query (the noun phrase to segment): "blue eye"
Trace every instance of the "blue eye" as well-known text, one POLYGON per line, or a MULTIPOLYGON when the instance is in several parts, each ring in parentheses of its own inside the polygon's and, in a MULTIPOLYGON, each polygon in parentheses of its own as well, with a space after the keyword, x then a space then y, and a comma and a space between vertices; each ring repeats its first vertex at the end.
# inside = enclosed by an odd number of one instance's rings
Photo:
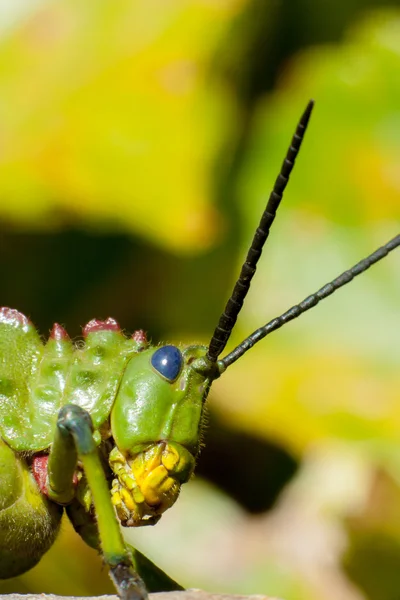
POLYGON ((167 345, 160 348, 152 355, 151 362, 154 369, 170 382, 172 382, 179 376, 183 363, 182 353, 175 346, 167 345))

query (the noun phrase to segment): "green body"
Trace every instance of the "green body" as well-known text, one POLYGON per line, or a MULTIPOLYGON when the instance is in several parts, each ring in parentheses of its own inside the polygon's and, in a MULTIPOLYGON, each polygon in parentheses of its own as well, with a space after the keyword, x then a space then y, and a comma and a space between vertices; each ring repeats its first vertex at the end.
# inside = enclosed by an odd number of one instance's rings
POLYGON ((1 483, 0 506, 0 578, 7 578, 16 576, 32 568, 53 543, 57 535, 62 514, 62 508, 47 499, 44 495, 39 492, 36 482, 25 460, 17 456, 5 443, 0 440, 0 479, 1 483))
MULTIPOLYGON (((75 347, 69 338, 59 339, 50 338, 45 346, 33 325, 16 310, 13 315, 0 315, 0 424, 0 435, 13 450, 36 452, 49 448, 52 443, 59 409, 66 404, 75 404, 88 411, 91 416, 95 431, 99 431, 107 422, 111 414, 112 432, 122 451, 140 451, 146 443, 167 439, 183 444, 196 454, 201 417, 204 400, 204 378, 199 375, 194 383, 195 372, 185 369, 178 381, 171 384, 160 377, 150 365, 151 354, 158 348, 152 347, 143 351, 135 340, 126 338, 120 331, 105 330, 92 332, 87 335, 84 346, 75 347)), ((185 352, 191 357, 206 352, 202 346, 191 346, 185 352)))
POLYGON ((90 546, 100 547, 108 565, 132 565, 141 572, 152 589, 167 589, 178 586, 144 557, 123 543, 114 510, 124 525, 141 525, 157 521, 165 510, 175 502, 181 485, 190 478, 198 450, 203 408, 209 385, 207 377, 191 367, 193 363, 201 361, 206 349, 197 345, 182 349, 183 363, 178 377, 172 382, 161 376, 151 364, 151 359, 157 348, 140 339, 126 337, 114 321, 92 322, 84 330, 85 342, 75 346, 61 327, 55 325, 47 343, 43 343, 32 323, 16 310, 0 309, 0 533, 0 579, 14 576, 34 566, 56 538, 64 504, 75 528, 90 546), (32 461, 39 454, 49 455, 46 494, 39 488, 32 473, 32 461), (60 410, 65 414, 67 428, 63 427, 60 410), (87 413, 91 417, 85 425, 87 413), (68 406, 73 409, 70 417, 68 406))

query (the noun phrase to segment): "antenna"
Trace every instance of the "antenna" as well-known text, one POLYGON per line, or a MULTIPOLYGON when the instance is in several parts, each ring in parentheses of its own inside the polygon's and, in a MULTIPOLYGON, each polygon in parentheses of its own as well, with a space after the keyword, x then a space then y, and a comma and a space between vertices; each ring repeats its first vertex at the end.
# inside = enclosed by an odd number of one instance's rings
POLYGON ((245 299, 252 279, 255 273, 257 264, 262 252, 263 247, 267 239, 278 208, 281 201, 303 139, 315 101, 310 100, 298 124, 280 171, 255 234, 240 274, 212 337, 207 353, 208 359, 213 363, 217 362, 218 357, 224 349, 229 338, 245 299))
POLYGON ((400 245, 400 234, 391 240, 370 255, 359 262, 350 269, 344 272, 333 280, 325 285, 316 292, 308 296, 302 301, 254 332, 249 336, 231 352, 221 360, 218 363, 221 372, 237 360, 255 344, 262 339, 271 333, 315 306, 322 300, 332 294, 337 290, 351 281, 357 276, 385 257, 392 251, 400 245))

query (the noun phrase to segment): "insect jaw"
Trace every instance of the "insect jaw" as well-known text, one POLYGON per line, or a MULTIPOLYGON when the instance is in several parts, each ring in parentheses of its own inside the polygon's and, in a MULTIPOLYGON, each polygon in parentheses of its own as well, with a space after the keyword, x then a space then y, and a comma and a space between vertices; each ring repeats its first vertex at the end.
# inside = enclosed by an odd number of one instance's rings
POLYGON ((151 443, 145 449, 133 456, 126 455, 120 452, 118 448, 114 447, 109 456, 110 466, 115 476, 112 485, 111 493, 112 501, 122 525, 126 527, 134 527, 156 524, 163 513, 174 504, 179 495, 181 485, 189 480, 195 467, 195 456, 186 448, 180 444, 172 441, 165 440, 151 443))

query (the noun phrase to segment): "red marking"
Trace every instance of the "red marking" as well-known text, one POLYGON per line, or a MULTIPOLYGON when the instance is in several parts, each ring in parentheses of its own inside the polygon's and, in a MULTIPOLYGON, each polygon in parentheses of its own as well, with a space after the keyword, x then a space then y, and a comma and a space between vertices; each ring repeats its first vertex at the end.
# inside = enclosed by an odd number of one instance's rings
MULTIPOLYGON (((48 465, 49 455, 38 454, 33 457, 32 465, 32 469, 33 475, 40 490, 45 496, 48 496, 48 482, 47 478, 48 474, 48 465)), ((73 484, 75 488, 78 484, 78 477, 76 471, 73 476, 73 484)))
POLYGON ((13 309, 6 307, 0 307, 0 322, 8 324, 15 327, 20 327, 18 326, 26 327, 32 324, 30 321, 25 315, 15 309, 13 309))
POLYGON ((32 471, 35 479, 40 490, 44 495, 48 496, 47 473, 48 455, 37 455, 33 457, 32 467, 32 471))
POLYGON ((142 345, 146 345, 148 342, 146 332, 143 330, 136 330, 132 335, 132 339, 138 343, 142 345))
POLYGON ((50 339, 53 339, 57 341, 68 340, 69 340, 69 336, 65 329, 60 325, 58 323, 54 323, 53 327, 50 334, 50 339))
POLYGON ((93 319, 89 322, 83 327, 83 336, 86 337, 90 333, 100 331, 111 331, 120 332, 121 328, 116 320, 110 317, 104 321, 96 319, 93 319))

